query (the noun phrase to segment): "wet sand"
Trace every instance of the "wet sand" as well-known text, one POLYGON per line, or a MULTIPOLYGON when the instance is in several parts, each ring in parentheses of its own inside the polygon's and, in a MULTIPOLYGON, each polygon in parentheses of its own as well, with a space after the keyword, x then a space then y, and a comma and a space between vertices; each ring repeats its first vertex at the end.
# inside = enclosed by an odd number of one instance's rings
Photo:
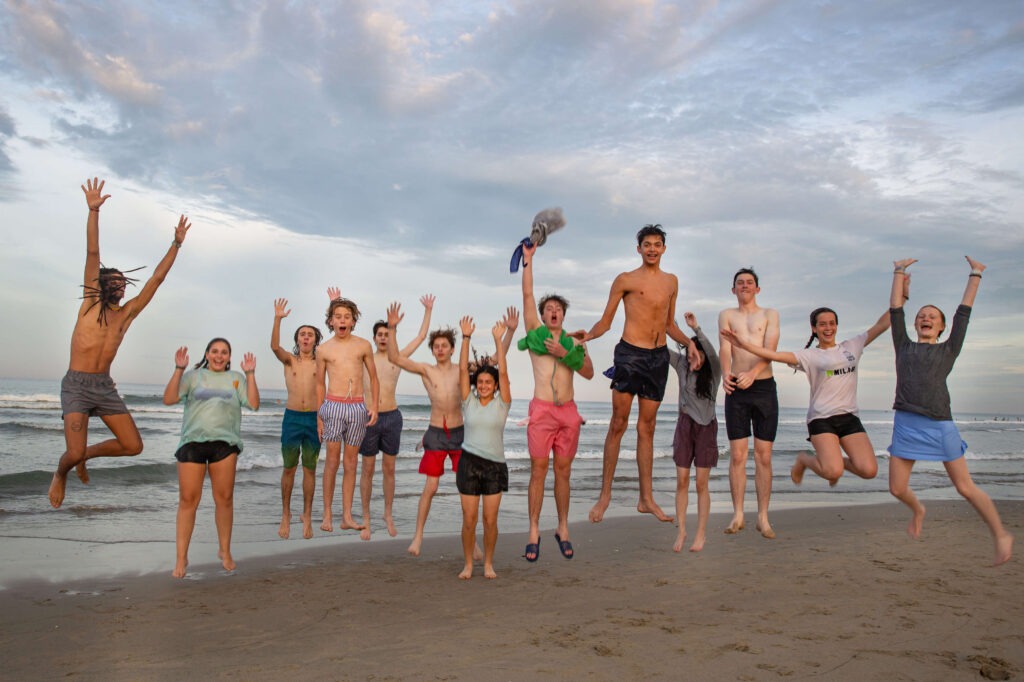
MULTIPOLYGON (((751 513, 745 531, 731 537, 723 534, 729 515, 712 515, 706 547, 700 554, 671 552, 676 529, 639 515, 570 527, 577 554, 571 562, 560 557, 551 529, 544 530, 538 563, 522 560, 524 533, 502 533, 495 561, 498 580, 484 580, 480 566, 471 582, 456 579, 462 564, 458 537, 428 538, 421 558, 406 555, 407 538, 311 549, 247 560, 230 576, 214 565, 190 567, 190 578, 180 581, 163 574, 61 583, 25 582, 0 592, 0 650, 4 679, 134 680, 227 679, 373 680, 678 679, 774 680, 778 678, 856 680, 1020 679, 1024 673, 1024 572, 1020 553, 1002 567, 991 568, 992 543, 984 525, 965 501, 931 502, 921 542, 906 537, 907 512, 898 504, 784 510, 771 515, 778 539, 766 540, 754 531, 751 513)), ((1024 543, 1024 503, 996 501, 1008 529, 1024 543)))

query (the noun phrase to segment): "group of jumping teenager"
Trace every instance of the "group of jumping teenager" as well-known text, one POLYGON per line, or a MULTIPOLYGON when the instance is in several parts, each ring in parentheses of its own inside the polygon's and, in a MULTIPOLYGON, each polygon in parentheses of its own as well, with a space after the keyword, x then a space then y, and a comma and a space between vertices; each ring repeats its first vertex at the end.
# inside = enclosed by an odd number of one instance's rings
MULTIPOLYGON (((911 258, 895 261, 889 308, 868 330, 840 342, 836 311, 820 307, 810 314, 811 339, 801 351, 778 352, 779 313, 758 305, 759 280, 752 267, 738 270, 731 285, 738 304, 718 314, 719 351, 689 311, 682 317, 694 336, 686 335, 675 321, 678 279, 660 268, 667 237, 659 225, 647 225, 636 234, 640 266, 615 278, 602 316, 589 330, 565 331, 566 299, 553 293, 536 301, 533 287, 537 245, 523 244, 521 274, 525 335, 516 346, 530 356, 534 385, 526 430, 531 469, 528 491, 529 529, 524 558, 533 563, 541 556, 540 518, 548 470, 553 467, 557 523, 554 540, 562 557, 574 558, 569 526, 570 476, 583 420, 574 401, 574 376, 593 379, 595 369, 586 344, 608 332, 621 303, 626 317, 611 369, 612 414, 604 444, 601 492, 588 517, 600 523, 610 503, 612 482, 634 399, 637 403, 638 511, 679 526, 673 550, 684 548, 690 473, 696 468, 697 530, 688 550, 699 553, 705 545, 710 507, 709 476, 718 461, 716 402, 719 384, 723 389, 733 515, 724 533, 742 532, 749 439, 753 436, 757 531, 768 540, 777 536, 767 518, 772 484, 771 456, 778 420, 778 401, 771 363, 783 363, 805 373, 811 389, 806 425, 814 454, 799 453, 790 474, 798 486, 808 470, 835 486, 845 471, 869 480, 879 469, 874 449, 857 415, 857 368, 863 349, 890 328, 896 356, 895 414, 889 461, 889 489, 912 512, 907 534, 920 538, 926 509, 908 486, 916 460, 942 461, 952 483, 985 520, 994 541, 994 565, 1011 559, 1012 542, 991 499, 972 482, 964 457, 966 447, 952 418, 946 380, 961 350, 984 265, 970 258, 966 288, 945 341, 946 319, 940 308, 926 304, 914 318, 915 342, 908 337, 903 307, 909 296, 911 258), (679 412, 672 445, 677 478, 675 518, 665 513, 653 498, 653 435, 670 368, 679 374, 679 412)), ((362 314, 355 303, 329 287, 325 324, 330 333, 325 341, 316 324, 297 327, 291 352, 280 346, 280 327, 290 312, 287 299, 276 299, 270 347, 283 366, 288 399, 282 423, 281 538, 290 536, 292 492, 297 468, 302 464, 302 537, 313 537, 313 500, 321 443, 326 443, 321 531, 334 531, 333 502, 337 471, 342 468, 342 514, 338 525, 370 540, 370 504, 377 455, 382 453, 384 519, 389 535, 394 536, 395 461, 401 446, 402 416, 395 397, 402 370, 421 376, 431 410, 418 471, 426 477, 409 554, 420 555, 427 518, 446 465, 454 472, 462 506, 464 565, 458 578, 469 579, 481 558, 485 577, 496 578, 493 561, 501 496, 509 487, 503 435, 512 399, 506 359, 520 318, 513 306, 490 328, 495 353, 470 359, 475 321, 463 316, 458 327, 429 330, 434 296, 422 296, 423 316, 417 334, 402 348, 396 334, 404 316, 398 302, 372 327, 373 343, 352 334, 362 314), (426 339, 434 362, 417 362, 411 356, 426 339), (353 508, 360 459, 361 520, 355 520, 353 508), (477 545, 477 525, 483 509, 483 551, 477 545)), ((125 333, 167 275, 192 225, 181 215, 170 248, 136 297, 123 300, 130 277, 99 263, 99 213, 107 198, 103 182, 93 178, 82 185, 89 211, 83 300, 72 336, 70 367, 60 386, 66 446, 48 490, 51 506, 61 506, 70 470, 88 483, 87 459, 141 453, 142 438, 108 372, 125 333), (108 426, 114 438, 87 445, 88 419, 95 414, 108 426)), ((189 546, 204 479, 210 475, 221 564, 227 571, 236 568, 230 552, 235 469, 242 446, 240 408, 259 409, 254 354, 246 353, 238 371, 231 370, 231 343, 214 338, 191 370, 187 347, 178 348, 163 401, 184 404, 182 435, 177 452, 179 488, 174 577, 186 576, 189 546)))

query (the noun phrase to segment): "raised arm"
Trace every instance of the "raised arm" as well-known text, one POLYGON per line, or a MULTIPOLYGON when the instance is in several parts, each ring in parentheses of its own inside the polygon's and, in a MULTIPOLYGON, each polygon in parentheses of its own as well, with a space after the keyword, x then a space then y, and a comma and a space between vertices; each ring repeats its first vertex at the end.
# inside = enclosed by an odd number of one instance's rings
POLYGON ((541 326, 541 322, 537 308, 537 304, 534 293, 534 285, 532 261, 537 248, 534 244, 528 247, 524 245, 523 250, 522 284, 523 304, 523 313, 525 320, 525 327, 528 332, 541 326))
POLYGON ((436 299, 434 295, 430 294, 426 294, 419 299, 424 308, 424 312, 420 327, 417 334, 400 352, 401 355, 407 358, 411 356, 427 337, 432 313, 432 309, 436 299))
POLYGON ((137 316, 149 303, 168 274, 185 239, 187 233, 191 226, 186 217, 182 214, 175 229, 173 241, 166 254, 157 265, 152 275, 143 287, 139 294, 123 305, 131 317, 137 316))
MULTIPOLYGON (((100 258, 98 227, 100 208, 110 195, 103 195, 102 192, 105 182, 94 178, 81 186, 86 199, 88 208, 87 229, 87 244, 83 283, 87 292, 92 288, 99 288, 99 280, 100 258)), ((83 298, 82 311, 94 303, 87 298, 83 298)))
POLYGON ((699 363, 699 354, 689 337, 679 328, 675 318, 675 308, 678 291, 678 282, 676 279, 676 287, 670 299, 669 309, 666 324, 666 334, 671 338, 686 347, 687 351, 687 356, 691 370, 695 369, 699 363))
POLYGON ((188 366, 189 360, 187 347, 183 347, 178 348, 175 354, 175 368, 163 394, 163 403, 166 405, 176 404, 179 400, 180 384, 181 378, 188 366))
POLYGON ((390 339, 387 345, 387 356, 389 361, 394 365, 411 372, 421 375, 425 374, 425 369, 422 364, 413 361, 407 357, 401 355, 398 350, 397 333, 397 326, 405 316, 401 312, 400 304, 394 302, 388 307, 386 320, 388 327, 390 339))
MULTIPOLYGON (((867 338, 865 342, 865 346, 870 344, 879 336, 890 328, 891 324, 891 317, 889 311, 887 309, 867 331, 867 338)), ((905 281, 909 282, 909 275, 907 275, 905 281)))
POLYGON ((507 353, 511 346, 519 320, 519 311, 513 306, 508 306, 505 316, 502 320, 504 330, 502 340, 503 351, 507 353))
POLYGON ((496 349, 495 353, 497 358, 499 377, 498 387, 500 391, 501 399, 505 404, 511 404, 511 397, 510 386, 507 368, 507 353, 508 347, 503 343, 502 338, 503 333, 506 327, 504 321, 498 321, 492 329, 492 337, 494 338, 496 349))
POLYGON ((788 352, 780 352, 764 347, 752 344, 736 335, 731 329, 723 329, 720 333, 724 340, 729 342, 731 345, 751 353, 765 360, 779 362, 791 365, 797 365, 797 360, 795 354, 788 352))
POLYGON ((247 352, 244 356, 240 366, 245 375, 246 381, 247 398, 250 408, 255 411, 259 409, 260 403, 260 397, 255 375, 256 361, 254 354, 247 352))
POLYGON ((288 304, 287 300, 283 298, 279 298, 274 301, 274 308, 275 312, 270 344, 270 348, 274 354, 283 364, 288 365, 292 362, 293 355, 280 347, 280 332, 281 320, 290 314, 290 309, 287 308, 288 304))
POLYGON ((909 299, 909 275, 906 271, 910 265, 917 262, 917 259, 909 258, 894 261, 894 268, 890 299, 890 308, 902 308, 904 304, 905 300, 909 299))
POLYGON ((475 329, 472 317, 468 316, 464 316, 460 321, 460 330, 462 337, 459 361, 459 378, 461 397, 462 400, 466 400, 470 396, 471 382, 468 367, 471 337, 475 329))
POLYGON ((973 307, 982 276, 982 272, 986 269, 985 265, 975 260, 968 256, 964 256, 971 267, 961 304, 966 306, 973 307))

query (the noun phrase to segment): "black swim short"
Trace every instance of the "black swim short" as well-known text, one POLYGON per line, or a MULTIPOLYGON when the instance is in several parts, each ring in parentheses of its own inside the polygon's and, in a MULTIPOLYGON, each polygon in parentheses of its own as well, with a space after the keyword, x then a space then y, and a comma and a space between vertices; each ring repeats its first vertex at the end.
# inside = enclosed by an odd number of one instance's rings
POLYGON ((210 464, 219 462, 234 454, 238 454, 240 450, 239 446, 230 444, 224 441, 212 441, 208 442, 191 442, 183 444, 175 453, 175 458, 182 463, 210 464))
MULTIPOLYGON (((857 433, 862 433, 866 432, 858 416, 850 413, 844 413, 828 417, 815 419, 807 424, 809 436, 830 433, 842 438, 857 433)), ((808 442, 812 439, 808 437, 808 442)))
POLYGON ((496 494, 508 491, 508 468, 506 463, 486 459, 463 450, 460 458, 456 475, 456 485, 460 494, 475 496, 496 494))
POLYGON ((614 362, 611 389, 661 403, 664 396, 670 365, 668 347, 664 346, 650 349, 637 347, 621 340, 614 349, 614 362))
POLYGON ((726 395, 724 408, 727 436, 730 441, 749 438, 752 426, 755 439, 772 442, 776 439, 779 412, 776 383, 773 377, 754 381, 748 389, 737 389, 726 395))

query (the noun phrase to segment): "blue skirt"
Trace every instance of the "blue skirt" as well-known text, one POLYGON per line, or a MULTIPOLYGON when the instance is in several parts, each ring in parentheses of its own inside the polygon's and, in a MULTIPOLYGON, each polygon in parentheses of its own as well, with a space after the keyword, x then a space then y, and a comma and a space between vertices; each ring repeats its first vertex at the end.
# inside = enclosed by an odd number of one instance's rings
POLYGON ((968 447, 962 439, 954 422, 950 420, 934 420, 922 415, 905 411, 895 410, 892 441, 888 448, 890 455, 909 460, 952 461, 962 457, 968 447))

